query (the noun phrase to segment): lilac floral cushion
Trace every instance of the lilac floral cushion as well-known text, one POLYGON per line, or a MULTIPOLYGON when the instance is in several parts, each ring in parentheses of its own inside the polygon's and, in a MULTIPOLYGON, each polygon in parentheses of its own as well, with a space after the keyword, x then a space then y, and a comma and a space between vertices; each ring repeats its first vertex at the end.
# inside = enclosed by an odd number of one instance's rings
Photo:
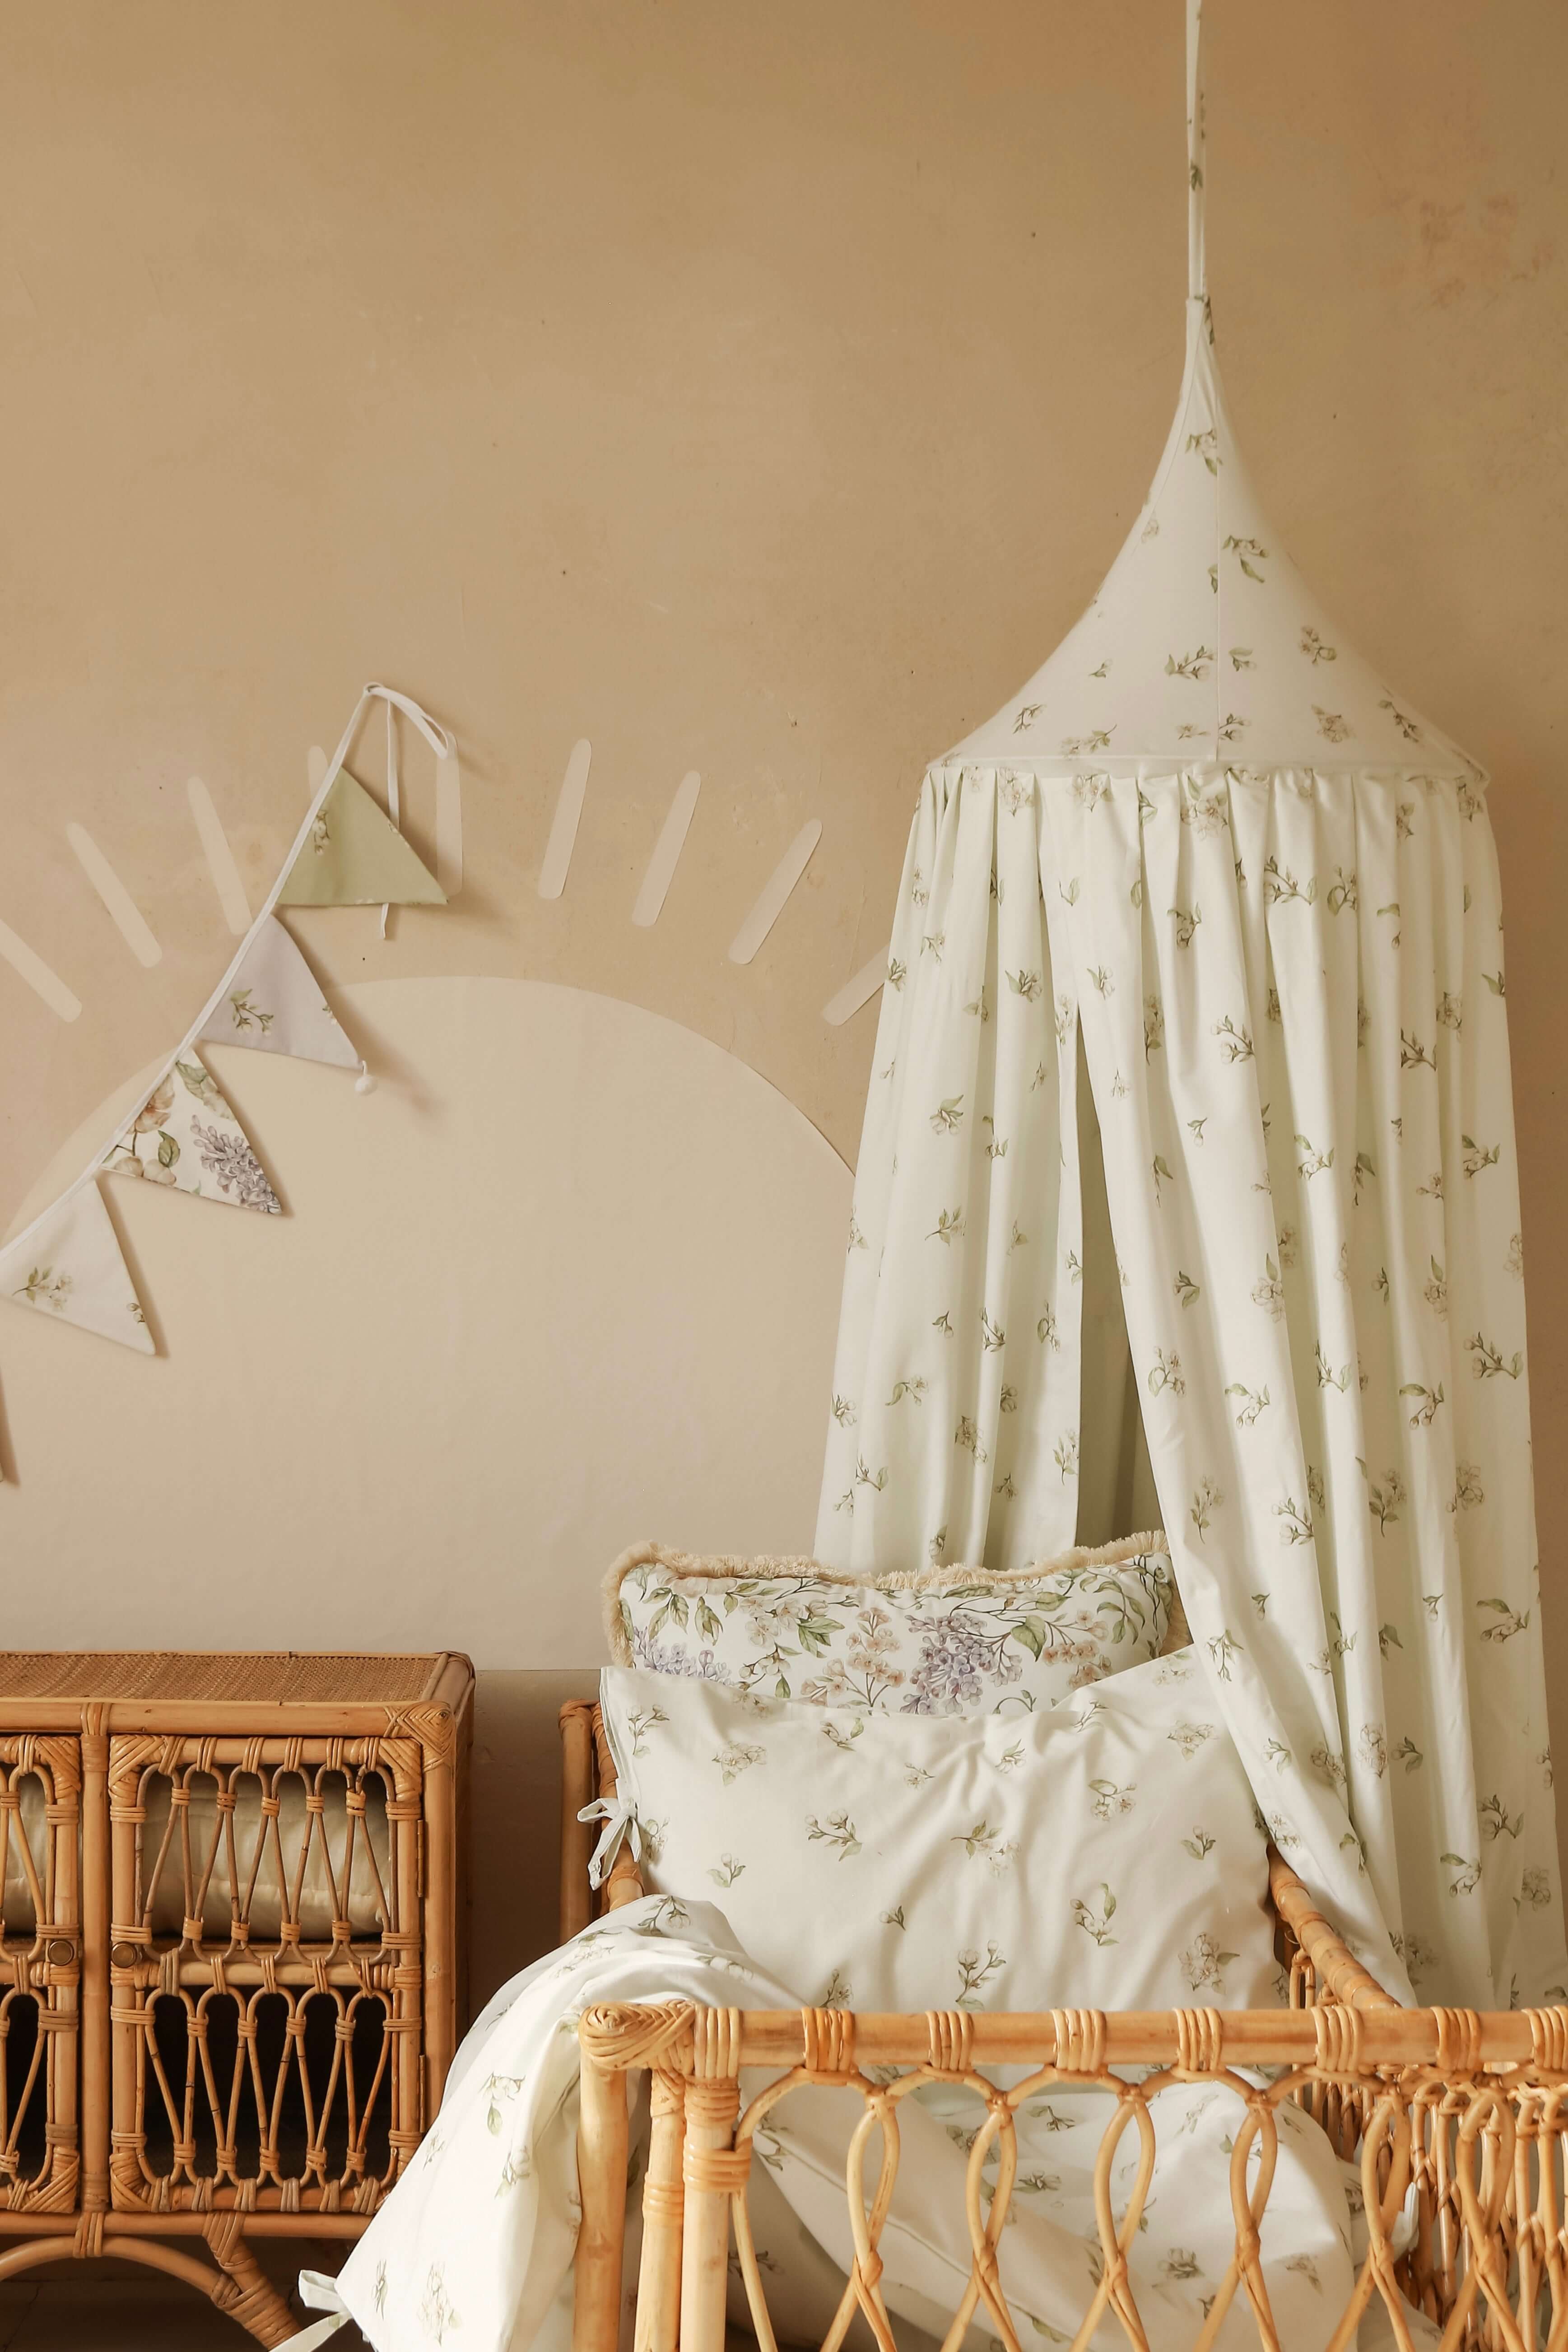
POLYGON ((1167 1644, 1175 1592, 1163 1537, 1143 1534, 1099 1552, 1081 1551, 1016 1572, 963 1568, 860 1580, 803 1559, 702 1559, 641 1544, 617 1562, 607 1581, 607 1628, 612 1655, 620 1665, 718 1682, 736 1692, 910 1714, 1030 1711, 1115 1670, 1155 1657, 1167 1644))

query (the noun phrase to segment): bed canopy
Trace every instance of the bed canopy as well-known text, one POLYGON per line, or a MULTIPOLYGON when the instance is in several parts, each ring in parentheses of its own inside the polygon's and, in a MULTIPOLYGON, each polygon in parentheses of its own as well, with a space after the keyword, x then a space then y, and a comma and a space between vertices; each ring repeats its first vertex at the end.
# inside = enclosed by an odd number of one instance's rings
POLYGON ((1200 1656, 1275 1839, 1361 1956, 1396 1993, 1485 2008, 1568 1998, 1540 1633, 1518 1204, 1498 877, 1482 770, 1354 653, 1310 595, 1257 506, 1221 392, 1206 283, 1199 0, 1189 0, 1187 357, 1173 424, 1147 501, 1089 610, 1021 692, 925 774, 900 887, 856 1187, 816 1549, 826 1562, 863 1569, 1039 1559, 1074 1542, 1092 1399, 1082 1375, 1096 1267, 1077 1115, 1081 1055, 1102 1138, 1109 1242, 1158 1499, 1200 1656))

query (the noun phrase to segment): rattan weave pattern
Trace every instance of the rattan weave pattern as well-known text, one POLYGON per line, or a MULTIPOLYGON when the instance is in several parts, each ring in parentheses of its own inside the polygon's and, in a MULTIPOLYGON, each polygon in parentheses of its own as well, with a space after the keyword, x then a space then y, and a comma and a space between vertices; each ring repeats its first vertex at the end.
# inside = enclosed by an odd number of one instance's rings
POLYGON ((0 1738, 0 2210, 58 2212, 72 2209, 78 2184, 77 2080, 79 1974, 79 1894, 77 1858, 80 1772, 77 1742, 67 1738, 0 1738), (26 1808, 28 1782, 43 1801, 26 1808))
POLYGON ((424 1969, 417 1897, 424 1780, 418 1743, 398 1738, 205 1739, 151 1735, 112 1738, 109 1774, 112 1848, 110 1977, 114 2036, 111 2204, 121 2210, 371 2212, 418 2145, 423 2119, 418 2053, 424 1969), (381 1797, 384 1848, 378 1861, 366 1820, 371 1799, 381 1797), (164 1797, 161 1831, 149 1822, 149 1798, 164 1797), (198 1811, 202 1791, 216 1791, 210 1813, 198 1811))
POLYGON ((431 1695, 448 1654, 373 1654, 297 1653, 216 1654, 174 1651, 136 1653, 0 1653, 0 1706, 16 1699, 159 1699, 203 1702, 405 1704, 431 1695))
MULTIPOLYGON (((881 2288, 880 2239, 899 2168, 898 2101, 932 2080, 966 2083, 988 2110, 971 2148, 963 2198, 973 2262, 945 2347, 983 2326, 998 2352, 1025 2352, 1004 2281, 1003 2238, 1017 2158, 1013 2114, 1053 2082, 1095 2083, 1116 2097, 1094 2169, 1099 2285, 1068 2350, 1085 2352, 1104 2321, 1133 2347, 1148 2344, 1127 2257, 1149 2200, 1161 2090, 1204 2078, 1237 2103, 1230 2179, 1235 2252, 1189 2340, 1192 2352, 1210 2352, 1232 2307, 1257 2352, 1289 2352, 1275 2325, 1259 2257, 1281 2108, 1289 2102, 1313 2116, 1341 2159, 1357 2162, 1368 2246, 1326 2352, 1347 2352, 1374 2303, 1402 2352, 1411 2352, 1413 2312, 1443 2331, 1443 2352, 1568 2352, 1568 2007, 1495 2014, 1401 2008, 1352 1957, 1297 1875, 1271 1851, 1269 1880, 1279 1952, 1289 1967, 1289 2007, 1258 2011, 860 2014, 701 2010, 683 2001, 587 2010, 578 2025, 582 2057, 578 2166, 583 2213, 574 2273, 574 2352, 614 2352, 622 2336, 629 2074, 650 2069, 653 2090, 634 2335, 644 2352, 726 2352, 728 2283, 737 2276, 762 2352, 779 2352, 746 2200, 752 2130, 779 2099, 806 2083, 861 2097, 847 2171, 850 2275, 824 2352, 836 2352, 858 2314, 879 2352, 898 2352, 881 2288), (1005 2090, 984 2074, 1000 2064, 1024 2073, 1005 2090)), ((643 1895, 636 1859, 624 1845, 596 1899, 586 1877, 592 1831, 578 1819, 582 1805, 616 1793, 615 1768, 597 1706, 575 1700, 563 1706, 562 1935, 643 1895)))
POLYGON ((462 2022, 464 1851, 475 1677, 460 1654, 165 1652, 0 1654, 0 2271, 6 2276, 65 2258, 129 2260, 182 2280, 270 2347, 294 2334, 298 2321, 257 2264, 251 2238, 300 2236, 342 2244, 358 2235, 437 2109, 462 2022))

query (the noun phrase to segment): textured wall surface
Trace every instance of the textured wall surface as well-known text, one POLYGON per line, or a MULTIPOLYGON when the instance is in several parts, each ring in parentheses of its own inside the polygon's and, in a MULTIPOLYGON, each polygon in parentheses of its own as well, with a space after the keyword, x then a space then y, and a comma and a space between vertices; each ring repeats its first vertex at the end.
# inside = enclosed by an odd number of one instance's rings
MULTIPOLYGON (((306 747, 332 742, 365 677, 405 686, 459 730, 469 883, 450 909, 402 914, 384 945, 368 912, 303 913, 294 928, 330 986, 477 977, 552 982, 658 1013, 750 1065, 852 1160, 876 1008, 830 1028, 821 1008, 882 943, 918 771, 1026 677, 1090 594, 1146 488, 1180 374, 1184 253, 1179 0, 744 5, 729 0, 473 0, 438 9, 371 0, 216 11, 194 0, 58 1, 13 19, 0 109, 0 371, 9 451, 0 727, 0 913, 82 1002, 67 1024, 0 963, 0 1225, 87 1115, 180 1033, 229 949, 184 793, 205 779, 258 902, 306 803, 306 747), (86 886, 63 828, 84 824, 126 883, 163 952, 143 971, 86 886), (808 820, 824 827, 808 868, 754 961, 736 966, 727 948, 777 860, 808 820), (658 924, 634 928, 630 909, 672 793, 700 772, 698 812, 658 924), (538 869, 569 751, 594 744, 581 830, 563 897, 539 898, 538 869)), ((1351 640, 1490 768, 1506 901, 1550 1662, 1568 1665, 1563 1438, 1568 1394, 1568 1267, 1555 1231, 1568 1140, 1559 1068, 1568 474, 1568 200, 1560 166, 1568 15, 1542 0, 1478 9, 1465 0, 1324 0, 1309 14, 1209 0, 1209 265, 1229 396, 1266 510, 1351 640)), ((23 1481, 46 1475, 39 1448, 17 1446, 33 1342, 0 1328, 0 1377, 23 1481)), ((409 752, 410 834, 429 846, 431 768, 409 752)), ((98 1441, 81 1425, 46 1446, 48 1477, 98 1441)), ((116 1529, 77 1519, 70 1539, 111 1559, 116 1529)), ((98 1343, 50 1334, 82 1367, 98 1343)))

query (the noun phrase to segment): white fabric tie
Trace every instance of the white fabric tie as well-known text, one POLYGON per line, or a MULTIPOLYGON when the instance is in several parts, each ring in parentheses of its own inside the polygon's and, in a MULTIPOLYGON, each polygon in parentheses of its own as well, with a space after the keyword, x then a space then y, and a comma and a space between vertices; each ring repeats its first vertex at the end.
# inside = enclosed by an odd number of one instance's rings
MULTIPOLYGON (((395 713, 393 701, 389 697, 385 701, 386 767, 386 783, 389 816, 394 826, 400 830, 400 793, 395 713)), ((387 937, 390 905, 384 902, 380 914, 380 933, 384 941, 387 937)))
MULTIPOLYGON (((386 741, 386 776, 388 812, 393 825, 400 830, 400 783, 395 710, 401 710, 422 733, 439 760, 449 760, 456 752, 456 735, 431 718, 415 699, 377 681, 368 681, 361 701, 373 698, 383 699, 385 707, 386 741)), ((382 939, 387 938, 389 905, 381 906, 380 928, 382 939)))
POLYGON ((343 2303, 334 2280, 321 2273, 303 2270, 298 2277, 299 2296, 308 2308, 327 2313, 327 2318, 311 2323, 284 2341, 278 2352, 314 2352, 347 2323, 351 2315, 343 2303))
POLYGON ((642 1840, 635 1809, 631 1801, 618 1795, 613 1799, 600 1798, 579 1811, 576 1818, 583 1822, 602 1822, 604 1825, 589 1865, 589 1883, 596 1890, 604 1881, 624 1840, 628 1843, 634 1860, 642 1858, 642 1840))

